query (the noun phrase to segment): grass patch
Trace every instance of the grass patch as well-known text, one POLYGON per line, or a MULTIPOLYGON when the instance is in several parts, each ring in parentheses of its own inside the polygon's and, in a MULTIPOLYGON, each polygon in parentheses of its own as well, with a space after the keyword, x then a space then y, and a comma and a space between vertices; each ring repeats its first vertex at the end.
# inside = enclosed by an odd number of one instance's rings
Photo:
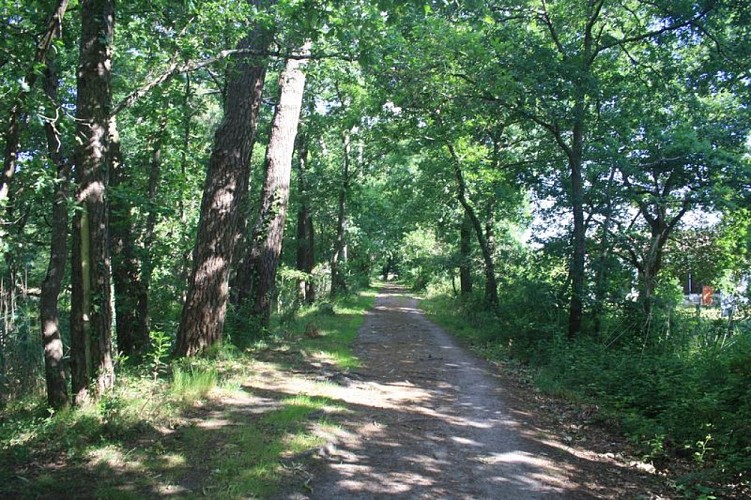
POLYGON ((420 307, 432 321, 449 331, 471 349, 477 352, 484 358, 497 361, 508 359, 508 350, 506 345, 498 342, 498 325, 492 314, 473 311, 472 314, 467 314, 462 305, 457 299, 445 294, 430 294, 420 299, 420 307))
POLYGON ((266 497, 291 478, 281 463, 324 443, 321 430, 330 427, 330 415, 344 411, 342 404, 324 397, 306 395, 264 394, 264 400, 274 399, 277 403, 249 411, 232 411, 222 398, 249 398, 245 387, 259 365, 257 358, 266 358, 265 366, 281 378, 287 365, 325 360, 343 371, 360 365, 350 347, 377 293, 373 290, 335 302, 332 310, 300 309, 291 324, 276 327, 264 340, 264 345, 242 351, 229 344, 218 345, 200 357, 169 362, 160 356, 153 364, 119 372, 117 388, 94 405, 50 414, 40 399, 17 401, 0 415, 0 497, 25 498, 69 496, 72 491, 103 498, 146 498, 172 495, 229 498, 266 497), (314 339, 305 336, 305 328, 313 322, 320 333, 314 339))
POLYGON ((187 370, 179 366, 175 366, 172 375, 171 393, 185 403, 191 404, 198 400, 206 398, 211 390, 217 385, 217 372, 213 369, 207 369, 192 367, 187 370))
MULTIPOLYGON (((300 309, 294 321, 284 327, 277 327, 277 335, 264 340, 255 346, 254 351, 270 350, 286 352, 297 351, 303 356, 298 362, 315 362, 328 364, 345 371, 359 367, 360 363, 352 351, 352 344, 364 321, 366 312, 372 308, 378 291, 371 289, 360 292, 356 295, 349 295, 326 307, 312 306, 300 309), (315 332, 314 336, 309 335, 311 331, 315 332)), ((288 357, 287 363, 297 362, 292 357, 288 357)))
MULTIPOLYGON (((204 486, 205 490, 222 497, 266 497, 274 492, 283 478, 282 459, 289 458, 324 444, 324 438, 312 432, 310 428, 313 421, 308 418, 312 413, 324 410, 328 412, 342 410, 340 406, 328 398, 314 397, 300 395, 284 399, 280 409, 266 414, 252 425, 233 425, 222 428, 220 441, 226 444, 207 460, 211 468, 209 484, 204 486)), ((195 441, 195 436, 187 438, 195 441)))

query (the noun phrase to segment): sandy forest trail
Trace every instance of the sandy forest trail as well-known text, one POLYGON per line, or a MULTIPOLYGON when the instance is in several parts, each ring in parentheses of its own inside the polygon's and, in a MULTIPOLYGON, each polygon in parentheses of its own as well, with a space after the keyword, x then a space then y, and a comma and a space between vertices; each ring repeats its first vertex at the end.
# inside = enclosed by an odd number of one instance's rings
POLYGON ((606 457, 573 448, 566 442, 541 429, 535 415, 534 398, 509 390, 498 370, 468 353, 445 332, 427 319, 417 307, 417 300, 398 287, 381 289, 374 308, 367 316, 355 344, 355 352, 364 364, 357 372, 342 378, 338 395, 352 411, 340 421, 341 431, 332 442, 318 453, 310 470, 312 475, 304 491, 284 492, 284 498, 341 498, 533 498, 656 497, 646 489, 651 479, 606 457))

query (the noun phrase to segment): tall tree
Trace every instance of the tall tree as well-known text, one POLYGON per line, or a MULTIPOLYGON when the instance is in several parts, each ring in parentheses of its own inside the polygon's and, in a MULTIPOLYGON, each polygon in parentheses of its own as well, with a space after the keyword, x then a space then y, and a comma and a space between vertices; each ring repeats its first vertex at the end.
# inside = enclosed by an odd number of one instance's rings
POLYGON ((112 260, 112 275, 115 297, 115 326, 118 350, 128 357, 139 356, 147 344, 148 338, 141 335, 149 333, 139 326, 142 320, 138 313, 138 302, 141 290, 139 263, 136 247, 136 240, 131 213, 131 206, 127 194, 123 192, 126 175, 119 134, 117 130, 115 117, 111 117, 109 132, 109 149, 108 153, 110 198, 108 203, 110 224, 110 248, 112 260))
MULTIPOLYGON (((58 300, 62 287, 67 257, 68 215, 70 168, 69 160, 62 149, 63 145, 56 121, 50 120, 44 124, 48 148, 49 159, 56 169, 56 175, 52 209, 50 248, 50 254, 47 272, 41 287, 40 306, 40 321, 42 328, 42 341, 45 364, 45 375, 48 405, 56 410, 67 405, 69 401, 68 396, 63 343, 59 325, 58 300)), ((44 78, 44 91, 50 102, 57 108, 57 98, 59 85, 54 59, 48 56, 44 78)), ((58 107, 54 115, 60 116, 58 107)))
MULTIPOLYGON (((58 0, 48 18, 44 29, 36 40, 36 46, 32 57, 20 78, 16 76, 12 80, 18 80, 20 88, 10 90, 10 94, 7 124, 2 134, 5 140, 2 171, 0 175, 0 250, 5 260, 5 266, 0 269, 0 315, 3 321, 3 327, 0 333, 0 344, 4 343, 8 331, 15 328, 15 313, 18 288, 16 256, 8 244, 12 237, 7 230, 11 228, 20 236, 28 219, 28 214, 14 215, 14 197, 13 180, 18 168, 21 133, 27 122, 30 110, 26 109, 29 96, 40 74, 40 67, 45 67, 45 61, 56 39, 61 36, 63 19, 68 7, 69 0, 58 0)), ((3 355, 0 353, 0 373, 4 370, 3 355)))
MULTIPOLYGON (((193 266, 177 334, 177 353, 186 356, 194 355, 221 339, 228 299, 228 283, 231 261, 234 253, 240 214, 248 189, 250 157, 254 143, 266 69, 265 61, 242 55, 233 57, 234 65, 229 74, 222 122, 216 133, 206 176, 199 223, 193 258, 193 266)), ((259 22, 238 44, 238 49, 265 52, 271 41, 271 30, 259 22)), ((259 7, 270 2, 256 0, 253 4, 259 7)))
POLYGON ((563 0, 552 2, 543 0, 533 2, 521 9, 495 6, 487 11, 497 22, 488 35, 500 41, 496 45, 505 52, 497 56, 504 62, 497 80, 507 88, 481 89, 484 96, 521 115, 545 131, 565 162, 558 172, 559 179, 572 220, 569 269, 570 284, 568 330, 569 339, 576 336, 582 329, 586 291, 586 252, 587 220, 585 206, 588 194, 587 171, 593 164, 587 161, 596 135, 603 138, 605 130, 598 124, 599 114, 614 97, 614 83, 618 83, 616 63, 620 55, 628 58, 634 47, 648 40, 656 40, 691 26, 707 15, 715 2, 671 5, 667 2, 639 2, 629 5, 603 0, 563 0), (515 48, 501 42, 500 37, 514 40, 515 48), (537 29, 528 29, 531 23, 537 29), (520 20, 525 26, 516 25, 520 20))
POLYGON ((167 124, 167 115, 163 114, 157 122, 157 131, 147 139, 146 143, 151 152, 148 161, 149 178, 147 188, 146 224, 142 246, 138 245, 133 214, 133 195, 128 190, 133 188, 127 184, 128 172, 124 163, 119 136, 113 116, 110 129, 110 219, 113 285, 115 294, 116 332, 118 350, 128 357, 137 357, 144 353, 149 341, 148 298, 148 283, 151 271, 150 257, 156 213, 155 200, 160 164, 161 146, 167 124))
POLYGON ((298 172, 297 181, 299 196, 299 207, 297 215, 296 248, 296 269, 305 273, 309 277, 298 280, 298 296, 302 302, 309 304, 315 302, 315 287, 311 275, 315 266, 315 233, 311 208, 311 202, 308 183, 308 164, 309 154, 306 134, 302 133, 298 135, 297 147, 298 157, 298 172))
MULTIPOLYGON (((244 259, 240 271, 242 276, 238 281, 240 288, 238 292, 239 304, 249 298, 253 301, 253 313, 265 327, 269 324, 276 279, 276 275, 280 257, 289 196, 292 159, 299 121, 305 83, 304 67, 307 62, 303 59, 289 59, 279 79, 280 95, 273 119, 270 137, 265 159, 265 174, 261 197, 260 209, 250 240, 250 246, 244 259)), ((306 43, 299 54, 305 56, 309 53, 310 44, 306 43)))
POLYGON ((166 121, 161 121, 160 130, 154 141, 149 164, 149 173, 147 187, 147 200, 148 204, 143 239, 143 255, 140 265, 140 274, 139 278, 140 284, 138 291, 136 316, 138 320, 134 333, 134 337, 144 342, 149 342, 150 324, 150 291, 154 266, 152 255, 155 238, 155 229, 157 221, 157 196, 158 188, 161 178, 163 140, 165 133, 166 121))
POLYGON ((76 200, 81 208, 75 216, 73 232, 71 318, 71 357, 74 402, 81 402, 91 396, 90 389, 92 383, 95 397, 112 387, 115 381, 113 358, 110 275, 111 271, 108 240, 107 176, 108 144, 112 95, 111 83, 113 42, 115 21, 114 0, 84 0, 81 4, 81 33, 76 106, 76 136, 78 144, 75 161, 77 188, 76 200))
POLYGON ((747 120, 736 111, 742 109, 742 105, 730 96, 721 94, 700 99, 689 95, 690 89, 683 89, 681 100, 671 102, 664 98, 653 102, 660 102, 660 107, 642 119, 628 150, 629 162, 624 164, 620 171, 630 200, 640 217, 619 232, 622 241, 628 239, 625 243, 631 262, 638 271, 639 285, 639 302, 642 306, 646 321, 650 320, 659 275, 663 267, 665 250, 668 242, 688 212, 693 209, 711 209, 733 199, 733 193, 749 179, 749 173, 743 164, 744 139, 749 131, 747 120), (717 197, 716 193, 726 191, 722 197, 717 197))
POLYGON ((460 254, 459 258, 460 280, 460 292, 462 297, 468 297, 472 292, 471 256, 472 221, 465 210, 463 213, 462 222, 460 228, 460 254))
POLYGON ((485 301, 491 307, 493 311, 497 311, 499 303, 497 288, 497 282, 495 268, 491 243, 488 239, 488 235, 484 231, 483 225, 472 203, 467 194, 467 186, 462 169, 462 163, 459 155, 450 141, 447 141, 446 145, 451 157, 451 161, 456 183, 456 196, 473 228, 482 254, 486 281, 485 294, 485 301))
POLYGON ((342 170, 337 203, 337 212, 336 233, 333 251, 330 263, 331 269, 331 274, 330 295, 332 298, 346 292, 346 284, 341 267, 342 262, 346 262, 346 243, 345 239, 347 199, 351 180, 351 158, 352 136, 354 129, 345 131, 342 135, 342 170))

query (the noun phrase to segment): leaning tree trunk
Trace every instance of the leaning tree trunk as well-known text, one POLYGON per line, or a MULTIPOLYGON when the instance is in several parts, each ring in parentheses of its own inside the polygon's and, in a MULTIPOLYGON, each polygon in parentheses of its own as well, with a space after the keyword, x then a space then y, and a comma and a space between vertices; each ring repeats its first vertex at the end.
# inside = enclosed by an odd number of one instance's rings
POLYGON ((315 236, 310 204, 310 197, 308 192, 307 173, 308 152, 305 134, 300 134, 298 141, 298 186, 300 197, 300 206, 298 211, 296 239, 297 248, 296 259, 296 269, 307 274, 308 278, 298 280, 298 295, 301 301, 308 304, 315 302, 315 286, 311 277, 315 264, 314 240, 315 236))
POLYGON ((649 245, 639 268, 639 276, 640 288, 637 302, 641 304, 647 326, 650 324, 654 305, 658 276, 662 267, 664 247, 667 242, 671 232, 672 227, 668 225, 663 214, 659 214, 657 217, 649 221, 651 229, 651 235, 649 245))
MULTIPOLYGON (((253 315, 260 319, 262 325, 269 326, 271 309, 275 289, 276 276, 280 256, 289 195, 289 188, 291 173, 291 163, 299 120, 305 82, 304 66, 306 60, 298 59, 289 59, 280 77, 280 97, 274 116, 270 138, 265 161, 265 177, 261 197, 260 211, 250 241, 251 245, 241 267, 240 289, 238 295, 239 304, 250 298, 253 302, 253 315)), ((301 52, 304 56, 309 50, 309 44, 305 44, 301 52)))
MULTIPOLYGON (((6 228, 13 219, 13 194, 12 183, 17 167, 21 131, 27 120, 25 109, 28 96, 39 74, 39 65, 44 64, 55 39, 60 37, 63 19, 66 12, 69 0, 58 0, 47 22, 45 31, 40 36, 33 59, 17 93, 11 97, 8 120, 3 134, 5 139, 2 171, 0 175, 0 242, 9 237, 6 228)), ((4 324, 0 334, 0 375, 4 373, 3 346, 7 332, 13 328, 16 294, 16 286, 15 263, 11 252, 4 252, 7 271, 0 276, 0 316, 4 324)), ((24 223, 13 222, 14 230, 20 230, 24 223)))
POLYGON ((460 293, 462 297, 467 297, 471 295, 472 289, 471 260, 471 248, 472 226, 472 222, 466 212, 464 212, 460 232, 460 260, 459 264, 460 274, 460 293))
MULTIPOLYGON (((235 57, 235 64, 229 75, 223 120, 216 133, 206 177, 194 253, 192 271, 177 333, 177 354, 185 356, 193 356, 221 339, 228 298, 228 279, 241 211, 247 192, 250 158, 254 141, 266 67, 265 62, 254 61, 246 56, 235 57)), ((270 35, 266 29, 259 26, 239 42, 238 48, 264 51, 270 43, 270 35)))
POLYGON ((71 316, 71 358, 74 401, 79 403, 88 398, 90 385, 94 384, 95 396, 99 396, 114 385, 115 378, 112 351, 112 323, 110 277, 111 270, 108 244, 107 183, 108 133, 112 100, 111 85, 111 68, 115 15, 114 0, 83 0, 81 4, 82 20, 76 113, 78 150, 76 158, 77 202, 81 208, 75 218, 73 236, 71 316))
MULTIPOLYGON (((47 140, 49 158, 57 170, 56 183, 52 206, 50 256, 46 275, 41 287, 40 306, 40 321, 42 328, 42 338, 45 366, 45 375, 48 405, 56 410, 68 405, 68 399, 63 343, 59 326, 58 301, 64 276, 67 256, 68 201, 69 197, 70 165, 62 150, 61 138, 54 122, 46 122, 44 126, 47 140)), ((53 61, 48 57, 45 73, 44 90, 49 101, 56 104, 59 84, 53 61)))
POLYGON ((479 245, 483 259, 486 282, 485 293, 485 301, 494 312, 498 310, 499 306, 499 300, 497 292, 497 282, 495 274, 495 266, 492 255, 492 250, 485 234, 483 226, 467 196, 467 188, 462 171, 459 156, 451 143, 447 143, 447 147, 452 158, 453 167, 455 179, 457 183, 457 198, 464 210, 466 215, 469 219, 479 245))

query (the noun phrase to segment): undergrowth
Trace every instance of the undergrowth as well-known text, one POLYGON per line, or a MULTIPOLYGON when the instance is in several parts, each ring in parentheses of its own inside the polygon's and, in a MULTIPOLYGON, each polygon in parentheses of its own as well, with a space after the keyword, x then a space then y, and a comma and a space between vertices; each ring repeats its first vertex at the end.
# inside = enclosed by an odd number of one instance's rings
MULTIPOLYGON (((722 344, 705 341, 711 333, 697 327, 697 319, 691 314, 673 313, 670 319, 670 335, 662 335, 659 342, 646 345, 643 338, 612 340, 612 330, 619 327, 619 318, 613 316, 610 333, 600 336, 584 335, 572 342, 564 338, 565 321, 560 321, 545 306, 519 308, 518 298, 508 298, 497 317, 479 309, 477 301, 455 298, 445 293, 434 293, 421 303, 433 319, 470 345, 484 357, 499 360, 514 360, 526 365, 532 370, 535 383, 543 392, 599 406, 600 418, 616 423, 622 432, 641 449, 642 458, 660 468, 675 460, 693 464, 694 473, 678 480, 677 491, 690 497, 717 494, 748 494, 751 468, 751 335, 743 330, 722 344)), ((707 329, 715 329, 713 320, 704 323, 707 329)))
POLYGON ((284 477, 284 459, 321 445, 321 437, 311 432, 311 425, 327 426, 326 415, 341 410, 339 403, 320 397, 279 395, 277 402, 255 416, 227 414, 217 428, 201 426, 203 407, 221 407, 223 397, 247 397, 244 385, 261 359, 281 375, 290 364, 323 361, 344 371, 359 366, 350 346, 376 295, 373 290, 346 297, 334 303, 300 308, 263 335, 250 331, 234 333, 245 338, 241 348, 227 341, 194 358, 170 360, 168 355, 171 339, 163 332, 156 332, 153 350, 138 367, 120 367, 117 387, 94 404, 55 412, 49 411, 40 396, 13 400, 0 415, 0 496, 22 497, 67 496, 76 491, 85 496, 146 497, 195 494, 234 498, 270 495, 277 488, 284 477))

